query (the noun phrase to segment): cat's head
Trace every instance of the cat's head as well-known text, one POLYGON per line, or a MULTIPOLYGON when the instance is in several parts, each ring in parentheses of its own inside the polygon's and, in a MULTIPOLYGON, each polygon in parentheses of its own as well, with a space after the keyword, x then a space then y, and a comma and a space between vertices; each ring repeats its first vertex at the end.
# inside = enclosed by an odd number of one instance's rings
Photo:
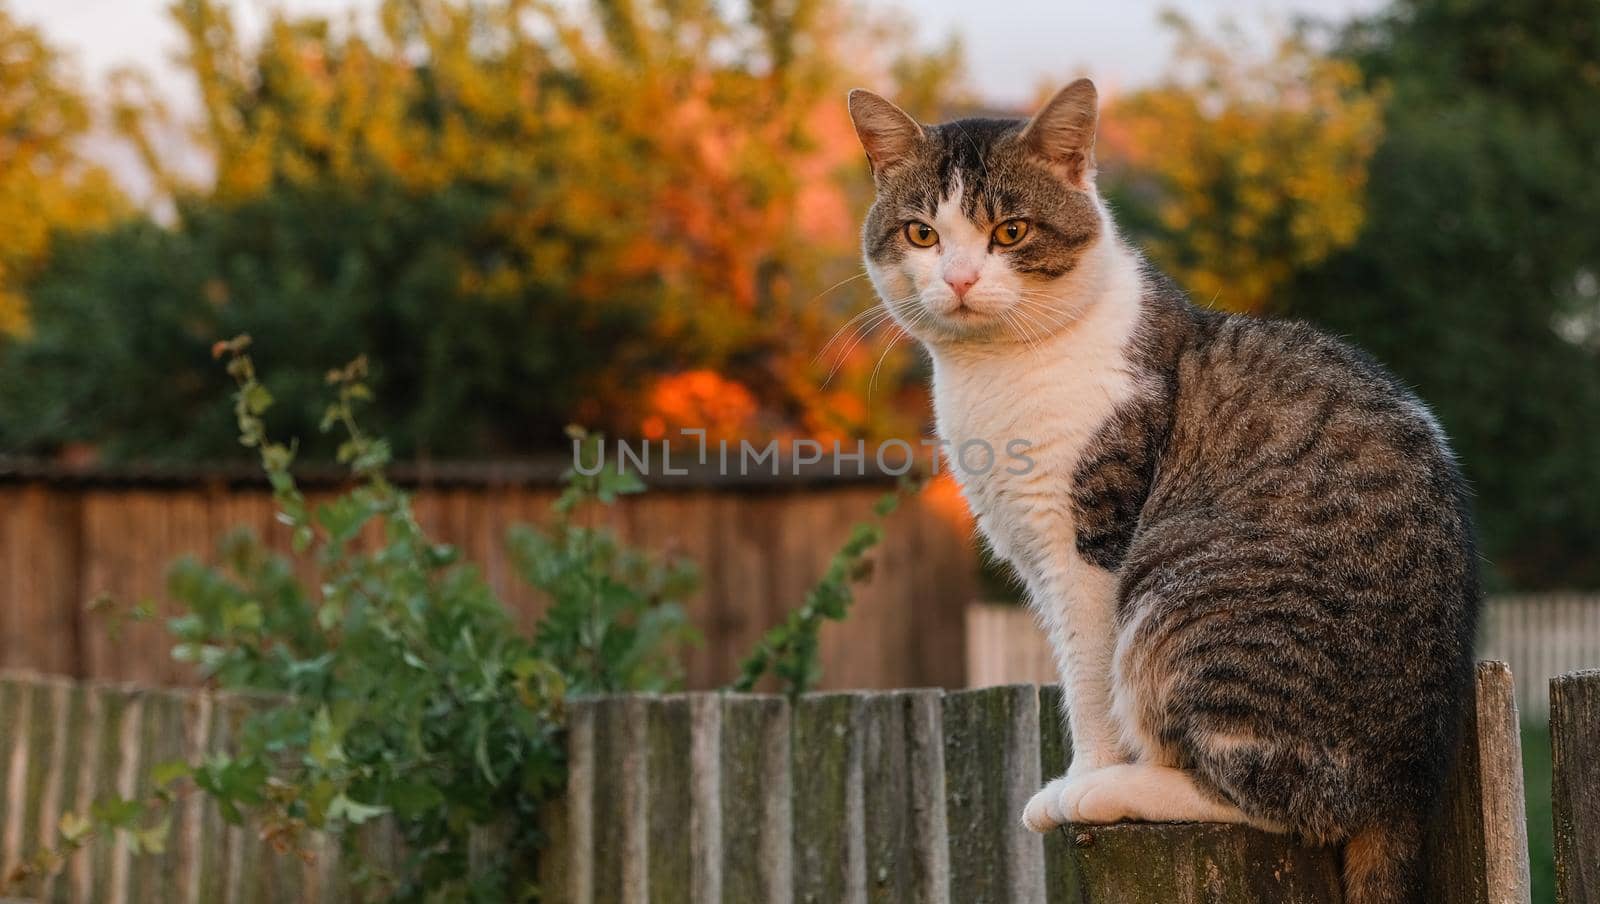
POLYGON ((864 223, 863 244, 868 271, 886 307, 908 332, 930 345, 1005 340, 1031 342, 1068 327, 1081 313, 1087 297, 1083 283, 1094 279, 1091 254, 1111 229, 1094 187, 1094 146, 1098 99, 1092 82, 1083 78, 1060 91, 1030 120, 968 119, 923 126, 890 102, 862 89, 849 94, 850 113, 871 167, 877 195, 864 223))

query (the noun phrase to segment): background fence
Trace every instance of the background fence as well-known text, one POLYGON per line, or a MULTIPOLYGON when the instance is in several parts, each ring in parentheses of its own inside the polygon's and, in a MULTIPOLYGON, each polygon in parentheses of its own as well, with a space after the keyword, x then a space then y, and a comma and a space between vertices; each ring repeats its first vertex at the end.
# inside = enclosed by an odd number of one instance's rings
MULTIPOLYGON (((565 801, 547 814, 553 841, 541 863, 546 894, 554 902, 746 902, 856 904, 879 901, 1140 904, 1332 904, 1338 900, 1338 854, 1250 830, 1212 825, 1095 827, 1036 836, 1020 826, 1019 811, 1044 778, 1063 772, 1072 755, 1060 724, 1056 689, 1013 686, 946 694, 937 690, 811 695, 792 704, 780 697, 710 694, 598 698, 574 702, 569 725, 570 777, 565 801)), ((188 690, 154 690, 0 675, 0 869, 55 834, 59 813, 83 809, 101 793, 145 794, 150 765, 226 743, 247 700, 188 690)), ((321 845, 313 862, 271 853, 249 828, 228 828, 211 806, 192 796, 179 806, 165 853, 140 858, 101 838, 41 893, 42 901, 174 904, 345 900, 348 895, 333 845, 321 845)), ((1500 664, 1484 664, 1444 809, 1429 831, 1429 900, 1465 904, 1526 904, 1528 876, 1520 755, 1510 673, 1500 664)), ((1569 823, 1563 849, 1571 889, 1596 878, 1589 855, 1600 843, 1599 735, 1600 676, 1573 678, 1558 700, 1558 737, 1557 814, 1569 823)), ((391 848, 379 834, 367 848, 379 856, 391 848)), ((1587 904, 1597 898, 1575 895, 1565 904, 1587 904)))
MULTIPOLYGON (((105 680, 176 686, 192 682, 192 670, 169 660, 170 640, 160 624, 128 625, 117 639, 84 608, 99 593, 130 603, 149 596, 162 608, 166 567, 181 554, 211 556, 218 539, 234 526, 249 526, 280 550, 288 549, 286 533, 273 519, 271 497, 247 472, 122 472, 19 468, 0 461, 0 666, 105 680)), ((689 616, 705 639, 686 656, 690 688, 723 685, 762 632, 801 599, 850 530, 889 486, 884 480, 770 479, 724 484, 692 479, 623 501, 609 514, 622 535, 649 548, 689 555, 702 568, 703 590, 688 602, 689 616)), ((949 485, 936 482, 892 517, 872 576, 848 622, 823 629, 824 688, 956 687, 1055 681, 1048 646, 1027 611, 1009 606, 968 606, 980 594, 971 526, 962 503, 949 485)), ((436 537, 460 546, 507 603, 529 624, 542 608, 538 596, 516 577, 503 542, 508 526, 545 520, 558 466, 486 465, 401 472, 414 489, 418 516, 436 537)), ((1548 712, 1547 677, 1600 664, 1600 595, 1495 596, 1487 605, 1480 633, 1480 654, 1505 661, 1521 676, 1519 705, 1526 716, 1541 717, 1548 712)), ((329 491, 329 482, 312 475, 313 500, 329 491)))
MULTIPOLYGON (((170 661, 170 639, 160 624, 128 625, 118 640, 84 611, 87 600, 104 593, 128 604, 150 596, 166 612, 163 594, 167 566, 183 553, 212 557, 217 541, 232 527, 249 526, 280 550, 288 549, 287 532, 275 519, 267 489, 244 472, 72 472, 20 469, 0 463, 0 668, 29 669, 95 679, 169 685, 191 683, 193 670, 170 661)), ((735 676, 738 658, 805 595, 857 522, 870 517, 872 504, 893 482, 770 478, 727 485, 692 480, 624 499, 608 513, 621 535, 648 548, 688 555, 700 568, 704 588, 688 602, 689 618, 705 638, 686 658, 690 688, 718 687, 735 676)), ((875 570, 846 626, 828 625, 822 637, 823 680, 826 687, 964 686, 963 609, 977 594, 977 568, 966 511, 951 487, 937 482, 890 517, 885 543, 874 553, 875 570)), ((402 471, 399 476, 414 487, 417 516, 436 538, 459 546, 505 602, 530 623, 541 609, 541 599, 516 576, 504 544, 508 526, 546 521, 559 467, 485 465, 430 471, 402 471)), ((329 483, 312 478, 312 502, 329 493, 329 483)))
MULTIPOLYGON (((1600 667, 1600 596, 1550 594, 1497 596, 1487 599, 1479 631, 1479 652, 1482 658, 1506 661, 1517 676, 1518 708, 1526 718, 1542 720, 1549 714, 1549 678, 1577 670, 1600 667)), ((968 683, 973 687, 1018 683, 1050 683, 1058 680, 1050 649, 1031 612, 1019 606, 979 604, 969 608, 966 619, 968 683)))

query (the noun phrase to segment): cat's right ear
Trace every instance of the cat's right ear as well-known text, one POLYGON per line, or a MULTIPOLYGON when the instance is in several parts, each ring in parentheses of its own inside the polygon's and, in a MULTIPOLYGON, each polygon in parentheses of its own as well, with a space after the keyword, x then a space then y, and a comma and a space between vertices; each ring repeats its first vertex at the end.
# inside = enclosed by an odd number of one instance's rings
POLYGON ((888 168, 909 157, 924 137, 923 129, 915 120, 895 105, 876 94, 862 89, 853 89, 848 96, 848 109, 859 139, 867 155, 875 179, 888 168))

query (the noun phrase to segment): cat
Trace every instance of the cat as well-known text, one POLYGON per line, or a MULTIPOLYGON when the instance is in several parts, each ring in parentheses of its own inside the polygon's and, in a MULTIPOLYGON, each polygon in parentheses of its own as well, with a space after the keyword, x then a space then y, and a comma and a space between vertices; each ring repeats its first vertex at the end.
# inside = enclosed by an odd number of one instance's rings
POLYGON ((1409 904, 1420 900, 1422 828, 1435 806, 1471 687, 1473 643, 1480 600, 1473 528, 1465 484, 1443 431, 1429 409, 1381 366, 1354 348, 1300 323, 1249 318, 1196 307, 1119 235, 1095 184, 1096 89, 1083 79, 1062 89, 1030 120, 964 119, 927 127, 870 91, 851 92, 849 109, 877 190, 862 231, 869 277, 893 318, 929 352, 937 430, 947 449, 980 440, 995 448, 1023 439, 1034 468, 954 472, 985 540, 1017 573, 1054 648, 1073 748, 1071 767, 1033 796, 1021 817, 1031 830, 1128 820, 1235 822, 1344 848, 1344 881, 1349 904, 1409 904))

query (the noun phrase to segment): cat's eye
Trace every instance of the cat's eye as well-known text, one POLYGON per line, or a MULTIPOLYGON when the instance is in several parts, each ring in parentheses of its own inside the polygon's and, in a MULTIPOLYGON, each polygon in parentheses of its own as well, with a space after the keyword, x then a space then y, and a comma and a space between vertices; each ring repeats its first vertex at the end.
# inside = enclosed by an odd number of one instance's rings
POLYGON ((937 244, 939 240, 938 233, 928 224, 918 221, 912 221, 907 223, 904 230, 908 241, 915 246, 923 248, 931 247, 937 244))
POLYGON ((993 241, 999 246, 1011 246, 1019 242, 1027 233, 1029 229, 1028 223, 1021 219, 1011 219, 1000 224, 993 230, 993 241))

